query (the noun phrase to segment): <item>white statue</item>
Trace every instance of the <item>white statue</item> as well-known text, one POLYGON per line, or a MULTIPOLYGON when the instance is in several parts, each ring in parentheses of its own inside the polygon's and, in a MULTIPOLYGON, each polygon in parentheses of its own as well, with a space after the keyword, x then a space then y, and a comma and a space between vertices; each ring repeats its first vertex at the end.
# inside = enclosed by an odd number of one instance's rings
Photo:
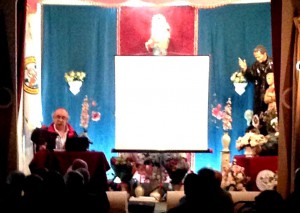
POLYGON ((152 50, 153 54, 158 56, 163 55, 167 55, 167 50, 169 45, 170 37, 170 26, 167 21, 165 17, 161 14, 157 14, 152 17, 151 33, 151 37, 146 43, 145 41, 145 46, 147 50, 148 51, 152 50))

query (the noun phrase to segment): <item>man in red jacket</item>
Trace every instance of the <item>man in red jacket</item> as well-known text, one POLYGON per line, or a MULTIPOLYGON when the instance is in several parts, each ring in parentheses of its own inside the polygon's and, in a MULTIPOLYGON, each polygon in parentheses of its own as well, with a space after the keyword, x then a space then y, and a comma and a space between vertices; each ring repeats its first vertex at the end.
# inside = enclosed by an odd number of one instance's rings
POLYGON ((68 123, 69 119, 69 115, 67 110, 64 108, 57 108, 53 113, 52 115, 53 121, 48 127, 46 126, 42 126, 41 128, 37 128, 33 130, 31 137, 32 142, 34 143, 36 147, 36 151, 45 150, 52 150, 57 149, 57 142, 61 143, 59 149, 65 149, 65 144, 67 140, 67 139, 71 138, 78 137, 78 135, 72 126, 68 123))

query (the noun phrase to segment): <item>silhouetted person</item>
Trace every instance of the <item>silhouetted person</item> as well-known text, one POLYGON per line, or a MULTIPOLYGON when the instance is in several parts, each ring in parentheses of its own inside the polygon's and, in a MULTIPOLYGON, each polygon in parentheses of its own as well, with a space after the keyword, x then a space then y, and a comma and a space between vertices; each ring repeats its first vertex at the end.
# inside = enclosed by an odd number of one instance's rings
POLYGON ((167 211, 169 213, 181 213, 194 212, 198 210, 199 210, 199 205, 197 193, 199 193, 199 186, 200 184, 198 175, 194 173, 188 173, 184 180, 184 192, 185 196, 181 199, 177 207, 172 208, 167 211))
POLYGON ((234 204, 230 193, 221 188, 220 178, 216 171, 212 169, 204 167, 198 171, 199 180, 200 184, 200 191, 197 196, 198 198, 199 211, 206 212, 230 213, 234 213, 234 204))
POLYGON ((84 210, 82 209, 86 206, 87 198, 87 193, 84 186, 84 179, 83 175, 79 172, 75 170, 69 170, 64 176, 66 187, 66 198, 64 202, 66 202, 66 207, 69 211, 84 210))
POLYGON ((43 178, 36 174, 31 174, 26 176, 24 183, 24 194, 22 199, 23 211, 26 212, 40 212, 42 208, 43 209, 44 209, 47 201, 46 202, 45 195, 45 187, 43 178))
POLYGON ((60 172, 54 170, 50 170, 45 177, 44 181, 45 185, 45 192, 46 196, 45 198, 47 201, 47 207, 46 207, 49 212, 52 211, 61 211, 65 210, 66 204, 64 201, 66 198, 66 187, 65 182, 63 176, 60 172))
POLYGON ((69 123, 69 115, 68 111, 64 108, 57 108, 53 113, 52 115, 53 121, 49 126, 43 126, 39 128, 34 129, 31 135, 31 139, 33 143, 34 143, 36 147, 36 151, 45 150, 52 150, 57 149, 64 150, 66 141, 71 138, 78 137, 77 133, 74 129, 69 123), (59 147, 56 146, 59 144, 59 147))
POLYGON ((21 211, 22 209, 22 196, 25 178, 26 177, 24 173, 20 171, 17 170, 15 171, 10 172, 6 179, 6 182, 4 187, 1 191, 1 195, 0 202, 1 208, 8 210, 6 209, 8 209, 13 212, 21 211))
POLYGON ((300 168, 299 168, 295 170, 294 184, 294 188, 292 192, 288 195, 286 199, 287 211, 289 213, 299 213, 300 211, 300 168))
POLYGON ((284 200, 280 193, 275 190, 263 190, 265 191, 260 192, 260 194, 255 197, 255 209, 257 213, 285 213, 285 205, 284 200))
POLYGON ((87 187, 89 183, 90 179, 90 174, 88 169, 86 168, 79 168, 75 170, 77 171, 83 176, 84 180, 84 185, 87 187))

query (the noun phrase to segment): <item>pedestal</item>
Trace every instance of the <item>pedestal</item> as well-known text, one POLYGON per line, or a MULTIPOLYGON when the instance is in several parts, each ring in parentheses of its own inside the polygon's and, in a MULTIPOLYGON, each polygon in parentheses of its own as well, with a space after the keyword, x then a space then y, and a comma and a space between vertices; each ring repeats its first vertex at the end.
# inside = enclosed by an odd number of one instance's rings
POLYGON ((230 152, 228 151, 222 151, 221 154, 221 170, 222 172, 224 167, 228 167, 228 166, 230 163, 230 152))
POLYGON ((247 145, 244 149, 244 153, 245 157, 253 157, 254 156, 252 147, 248 146, 247 145))

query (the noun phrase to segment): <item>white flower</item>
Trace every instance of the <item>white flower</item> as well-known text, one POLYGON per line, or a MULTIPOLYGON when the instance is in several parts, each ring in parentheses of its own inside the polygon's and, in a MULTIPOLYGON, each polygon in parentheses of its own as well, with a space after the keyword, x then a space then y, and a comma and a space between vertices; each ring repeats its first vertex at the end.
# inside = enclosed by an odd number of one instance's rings
POLYGON ((234 161, 228 165, 225 166, 222 171, 222 178, 221 187, 229 191, 245 191, 246 189, 245 187, 248 183, 250 179, 249 177, 245 175, 245 171, 244 167, 237 165, 235 161, 234 161))
POLYGON ((247 81, 242 72, 238 71, 235 72, 231 75, 230 80, 234 83, 246 83, 247 81))
POLYGON ((262 145, 267 142, 267 138, 264 135, 255 133, 253 132, 247 132, 243 137, 239 137, 236 142, 236 147, 239 151, 247 146, 249 146, 254 147, 258 145, 262 145))
POLYGON ((64 76, 67 83, 68 82, 79 81, 83 81, 86 76, 86 73, 82 71, 75 71, 71 70, 73 71, 66 72, 64 76))

